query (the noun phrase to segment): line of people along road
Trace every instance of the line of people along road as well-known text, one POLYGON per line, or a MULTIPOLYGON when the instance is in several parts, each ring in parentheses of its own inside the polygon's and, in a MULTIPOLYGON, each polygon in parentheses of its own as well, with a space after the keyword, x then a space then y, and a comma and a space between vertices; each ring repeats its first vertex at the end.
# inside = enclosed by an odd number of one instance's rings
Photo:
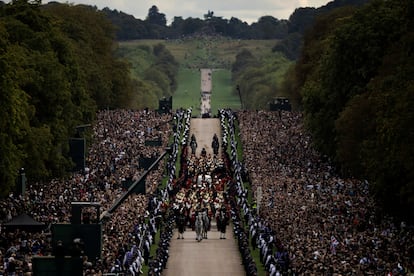
MULTIPOLYGON (((158 114, 154 111, 107 110, 97 113, 97 123, 94 127, 94 140, 89 151, 86 163, 87 167, 84 173, 76 173, 66 179, 55 179, 47 183, 32 183, 29 178, 25 196, 12 194, 0 203, 0 218, 3 223, 22 213, 26 213, 37 221, 49 226, 54 223, 70 223, 71 210, 70 203, 74 201, 100 202, 104 210, 110 207, 115 199, 121 195, 124 190, 122 184, 125 179, 135 180, 142 174, 143 169, 139 167, 138 156, 151 157, 160 153, 160 148, 145 146, 145 140, 162 139, 162 144, 167 145, 171 130, 168 123, 171 119, 171 114, 158 114)), ((133 195, 111 216, 111 221, 104 228, 102 259, 98 260, 83 260, 86 273, 90 275, 98 275, 117 267, 125 271, 129 269, 124 261, 124 255, 133 248, 133 243, 149 238, 137 235, 152 232, 134 228, 142 226, 143 218, 147 216, 148 197, 141 195, 133 195), (132 241, 129 234, 134 232, 136 238, 132 241)), ((0 270, 10 274, 17 273, 30 273, 32 268, 32 257, 37 256, 45 256, 53 254, 55 245, 51 243, 48 230, 37 233, 26 231, 9 232, 2 228, 0 244, 0 270)), ((161 167, 146 178, 149 193, 155 191, 163 175, 163 171, 161 167)), ((84 222, 92 223, 97 221, 96 213, 91 210, 86 210, 83 214, 84 222)))
MULTIPOLYGON (((278 113, 259 111, 243 111, 238 113, 244 155, 243 164, 234 164, 235 170, 246 171, 254 191, 260 186, 264 192, 260 208, 260 220, 252 220, 250 233, 255 237, 254 242, 260 249, 261 255, 268 270, 273 272, 287 270, 295 274, 310 273, 385 273, 402 274, 413 270, 413 241, 412 229, 404 223, 397 224, 388 217, 378 221, 372 211, 375 207, 368 191, 369 184, 365 181, 341 178, 330 164, 326 162, 312 149, 310 137, 304 132, 301 114, 293 112, 282 112, 280 118, 278 113), (279 254, 288 251, 288 260, 279 254)), ((27 212, 38 221, 48 224, 71 220, 69 202, 82 200, 101 201, 106 207, 122 192, 121 181, 127 177, 136 178, 140 173, 136 163, 129 163, 128 157, 137 154, 150 154, 151 149, 142 146, 146 135, 156 134, 164 138, 170 136, 168 128, 158 130, 154 127, 172 118, 143 112, 113 111, 113 114, 102 112, 96 134, 99 142, 89 154, 87 174, 76 174, 70 179, 52 181, 46 185, 38 183, 29 183, 26 198, 13 195, 1 202, 0 215, 3 222, 8 221, 21 212, 27 212), (134 118, 133 122, 124 120, 134 118), (130 144, 137 145, 129 149, 130 144)), ((122 238, 130 233, 129 229, 135 227, 127 210, 136 210, 136 217, 145 217, 148 202, 146 197, 138 196, 124 206, 114 218, 121 223, 115 224, 119 229, 107 229, 104 244, 104 258, 97 263, 92 260, 84 260, 91 273, 98 274, 117 266, 125 266, 125 261, 115 264, 127 251, 121 245, 131 242, 122 238)), ((40 233, 9 233, 1 231, 1 256, 4 271, 30 271, 31 256, 51 254, 54 245, 40 233)), ((149 178, 150 189, 155 190, 161 175, 160 171, 149 178)), ((229 133, 223 133, 223 143, 227 143, 229 133)), ((246 194, 241 187, 237 192, 241 198, 246 194)), ((242 202, 241 209, 249 210, 249 206, 242 202)), ((90 220, 96 220, 92 212, 90 220)))

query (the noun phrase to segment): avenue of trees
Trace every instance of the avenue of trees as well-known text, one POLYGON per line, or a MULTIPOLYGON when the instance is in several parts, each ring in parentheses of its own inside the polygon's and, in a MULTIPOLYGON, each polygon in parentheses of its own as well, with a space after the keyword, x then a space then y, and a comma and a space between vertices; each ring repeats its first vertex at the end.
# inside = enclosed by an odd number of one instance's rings
MULTIPOLYGON (((275 28, 276 21, 267 16, 260 18, 259 23, 267 22, 268 29, 259 24, 261 30, 269 35, 266 37, 261 36, 262 39, 271 38, 282 38, 271 50, 270 54, 261 60, 256 57, 248 50, 244 50, 237 54, 236 59, 232 67, 232 81, 239 89, 235 89, 234 93, 239 93, 242 101, 243 108, 250 109, 265 109, 269 108, 269 103, 277 96, 288 96, 295 108, 299 108, 301 103, 301 96, 296 93, 291 93, 290 90, 297 90, 296 81, 290 79, 292 74, 285 74, 291 64, 299 57, 303 42, 303 36, 314 23, 316 18, 328 14, 332 11, 333 13, 341 7, 348 10, 354 10, 367 2, 360 0, 338 0, 330 2, 325 6, 318 8, 297 8, 286 22, 286 33, 281 36, 276 35, 278 28, 275 28), (292 85, 291 89, 287 89, 287 85, 292 85), (267 30, 272 28, 273 25, 273 32, 267 30)), ((330 26, 330 19, 324 21, 326 27, 330 26)), ((257 29, 255 33, 261 33, 257 29)))
POLYGON ((73 165, 68 157, 68 138, 76 136, 76 126, 92 123, 97 110, 109 108, 144 108, 148 102, 155 102, 166 93, 170 96, 176 87, 175 75, 178 66, 168 51, 160 44, 148 50, 152 62, 142 79, 132 79, 130 75, 130 66, 127 62, 116 57, 115 31, 112 24, 103 13, 89 6, 60 4, 41 5, 41 1, 14 0, 10 4, 0 4, 0 176, 1 194, 6 195, 14 186, 20 168, 25 168, 27 177, 33 180, 39 180, 64 175, 73 165))
POLYGON ((413 219, 414 193, 414 62, 413 54, 414 36, 414 3, 408 0, 372 0, 370 4, 358 9, 349 7, 336 10, 317 18, 313 28, 306 34, 302 53, 297 63, 287 74, 284 89, 304 112, 307 126, 312 135, 315 146, 329 158, 338 164, 343 174, 365 178, 370 181, 372 189, 380 204, 385 210, 401 217, 413 219))
POLYGON ((259 59, 252 54, 249 50, 245 49, 238 53, 231 69, 232 73, 232 82, 237 84, 234 93, 240 93, 242 108, 245 109, 269 109, 269 102, 279 93, 281 93, 281 88, 283 76, 292 62, 280 53, 272 53, 261 59, 259 59))
POLYGON ((343 175, 367 179, 382 211, 403 219, 414 221, 414 215, 411 211, 414 207, 414 62, 413 54, 414 36, 413 30, 414 6, 412 1, 385 0, 374 0, 362 7, 349 5, 318 13, 310 23, 312 28, 304 32, 304 40, 302 50, 297 61, 289 68, 284 76, 279 76, 280 69, 287 64, 280 55, 275 54, 264 60, 259 60, 247 49, 238 54, 232 68, 233 82, 238 85, 244 108, 251 109, 268 109, 267 103, 273 96, 287 96, 295 108, 304 111, 306 126, 313 138, 314 146, 328 159, 335 163, 343 175))
POLYGON ((275 96, 288 96, 295 108, 303 111, 307 128, 312 135, 315 147, 338 166, 342 174, 367 179, 379 204, 387 212, 414 221, 414 176, 414 61, 413 56, 414 34, 414 5, 412 0, 372 0, 362 7, 364 0, 336 0, 321 8, 299 8, 286 20, 278 20, 270 16, 261 17, 258 22, 250 25, 235 18, 228 20, 214 16, 214 11, 208 11, 204 19, 175 17, 170 26, 166 26, 166 17, 155 6, 151 7, 146 20, 139 20, 121 12, 106 9, 99 11, 96 7, 55 3, 42 5, 41 1, 15 0, 8 4, 0 3, 0 176, 1 194, 6 195, 14 186, 19 169, 24 167, 29 178, 37 180, 63 175, 72 165, 68 157, 68 138, 76 135, 76 126, 93 122, 97 109, 157 107, 158 98, 172 96, 177 86, 176 77, 179 65, 163 44, 139 48, 142 66, 132 69, 125 54, 117 50, 116 39, 173 38, 203 34, 218 34, 239 39, 254 39, 280 38, 281 42, 274 46, 265 60, 260 60, 247 50, 239 52, 231 69, 233 83, 238 86, 244 109, 267 109, 269 99, 275 96), (139 77, 131 77, 131 69, 139 71, 139 77))

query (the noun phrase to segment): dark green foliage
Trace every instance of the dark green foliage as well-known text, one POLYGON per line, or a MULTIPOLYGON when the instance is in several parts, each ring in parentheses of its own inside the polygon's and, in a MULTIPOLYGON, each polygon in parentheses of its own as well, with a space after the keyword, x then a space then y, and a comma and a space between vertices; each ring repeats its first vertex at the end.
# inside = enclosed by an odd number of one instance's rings
POLYGON ((289 33, 292 33, 297 32, 302 34, 308 29, 312 27, 314 19, 316 15, 316 8, 305 7, 303 8, 299 8, 295 10, 289 18, 289 33))
POLYGON ((302 42, 303 38, 302 37, 299 33, 295 32, 290 34, 284 39, 279 43, 275 45, 272 49, 273 52, 280 52, 285 55, 288 59, 293 60, 294 60, 298 59, 301 47, 302 47, 302 42))
POLYGON ((144 77, 145 80, 153 81, 159 88, 162 93, 161 95, 157 95, 160 100, 163 96, 167 97, 171 96, 176 89, 177 85, 176 76, 177 78, 179 64, 175 60, 174 56, 167 50, 164 44, 158 44, 153 46, 153 53, 155 57, 155 60, 151 67, 146 70, 144 77))
POLYGON ((1 154, 0 163, 0 182, 2 186, 1 190, 3 194, 7 194, 13 185, 19 170, 24 164, 23 160, 28 156, 24 149, 25 145, 23 143, 27 136, 30 129, 30 119, 33 115, 34 110, 28 103, 29 95, 19 87, 18 78, 25 78, 25 72, 19 68, 24 64, 23 57, 25 53, 24 49, 16 45, 11 45, 7 40, 8 35, 4 27, 3 22, 0 21, 0 82, 0 150, 1 154))
MULTIPOLYGON (((71 100, 65 65, 59 62, 60 50, 64 51, 59 45, 60 38, 57 32, 52 28, 52 19, 41 12, 38 4, 29 4, 25 1, 16 1, 12 4, 3 6, 1 21, 7 31, 8 47, 4 49, 1 57, 5 64, 1 67, 2 75, 8 76, 6 82, 2 84, 2 91, 10 90, 11 94, 3 94, 4 99, 4 110, 12 110, 2 116, 2 120, 12 120, 19 124, 11 123, 0 129, 5 137, 9 133, 5 148, 0 151, 9 154, 8 158, 15 161, 15 165, 5 164, 5 170, 1 170, 2 175, 15 175, 16 165, 25 167, 29 177, 46 177, 55 173, 62 173, 70 163, 61 156, 67 149, 67 140, 70 129, 76 123, 72 118, 72 114, 76 114, 75 107, 71 100), (17 111, 22 119, 15 121, 12 114, 17 111), (20 97, 18 103, 11 100, 16 96, 20 97), (19 123, 24 125, 24 132, 20 131, 19 123), (14 132, 17 135, 9 135, 14 132), (18 26, 17 31, 14 26, 18 26)), ((14 184, 13 179, 9 178, 2 182, 6 193, 14 184)))
POLYGON ((231 34, 231 37, 236 39, 240 39, 245 38, 249 35, 248 25, 249 26, 246 22, 244 22, 237 18, 233 17, 228 21, 228 28, 227 26, 228 34, 231 34))
POLYGON ((234 81, 239 78, 242 71, 248 67, 256 67, 260 65, 259 61, 257 60, 249 50, 245 49, 236 55, 236 59, 232 66, 232 77, 233 81, 234 81))
POLYGON ((121 40, 142 39, 149 37, 149 30, 148 23, 142 20, 136 18, 131 15, 125 13, 121 11, 113 10, 108 9, 110 8, 104 8, 102 11, 108 18, 116 28, 116 36, 117 40, 121 40))
MULTIPOLYGON (((299 104, 303 103, 303 107, 308 114, 312 114, 318 120, 308 120, 307 122, 310 128, 313 129, 313 134, 317 136, 330 137, 334 137, 333 128, 334 121, 331 118, 334 111, 328 109, 323 101, 331 99, 331 96, 327 96, 331 90, 323 85, 326 81, 325 68, 327 73, 331 73, 331 66, 323 64, 326 62, 325 58, 329 55, 331 47, 333 33, 340 25, 345 24, 344 18, 347 18, 355 12, 355 8, 349 7, 345 7, 334 11, 328 14, 318 17, 313 27, 305 36, 304 41, 304 45, 301 56, 294 70, 290 73, 294 74, 287 78, 293 82, 290 84, 290 90, 284 92, 288 95, 294 95, 293 97, 299 104), (303 97, 299 95, 302 91, 303 97)), ((321 140, 315 139, 315 143, 323 152, 328 154, 334 152, 333 143, 327 143, 321 140)))
POLYGON ((353 100, 341 115, 337 122, 338 135, 340 143, 338 147, 338 157, 344 165, 349 167, 353 171, 364 169, 365 176, 375 180, 374 191, 383 206, 395 214, 413 219, 413 215, 407 210, 411 210, 414 204, 414 105, 414 82, 412 77, 414 73, 414 59, 412 53, 414 42, 414 34, 410 30, 389 47, 387 53, 383 58, 377 74, 367 85, 367 92, 361 96, 361 101, 353 100), (358 149, 360 163, 354 163, 342 153, 352 148, 358 149), (352 114, 347 114, 357 109, 361 110, 352 114), (354 127, 358 123, 362 125, 354 127))
MULTIPOLYGON (((98 108, 114 108, 115 96, 113 92, 113 78, 118 75, 112 74, 112 66, 119 67, 113 55, 114 44, 113 40, 114 32, 113 27, 103 14, 90 7, 81 5, 76 6, 60 5, 56 5, 47 7, 46 11, 63 19, 60 26, 64 33, 70 38, 77 64, 81 72, 83 84, 95 102, 98 108)), ((125 67, 125 73, 129 70, 125 67)))
POLYGON ((128 107, 133 96, 132 82, 129 76, 129 68, 127 64, 114 58, 113 27, 102 14, 95 9, 88 6, 73 6, 58 4, 52 4, 44 7, 40 5, 40 1, 31 1, 19 0, 0 6, 0 153, 0 175, 1 195, 6 194, 13 189, 19 168, 24 167, 28 178, 32 181, 63 175, 73 165, 67 157, 68 149, 68 139, 75 134, 75 126, 93 121, 97 108, 107 108, 128 107))
POLYGON ((326 154, 334 155, 336 150, 334 124, 339 114, 351 98, 364 92, 368 83, 375 75, 387 48, 401 33, 404 28, 400 19, 401 14, 391 15, 396 12, 389 1, 386 5, 380 1, 375 1, 372 5, 355 13, 353 17, 344 23, 338 20, 338 25, 327 41, 327 47, 323 57, 315 62, 318 74, 314 76, 318 79, 316 85, 307 89, 305 82, 304 101, 308 121, 322 135, 315 136, 317 142, 326 154), (315 106, 314 96, 320 100, 319 104, 315 106), (325 140, 332 141, 327 144, 325 140), (312 117, 319 118, 315 121, 312 117), (320 141, 318 137, 324 137, 320 141), (321 125, 319 120, 324 121, 321 125))
MULTIPOLYGON (((249 38, 254 39, 281 39, 285 37, 288 33, 288 20, 279 20, 271 16, 264 16, 259 18, 258 22, 252 23, 248 30, 249 38)), ((247 34, 247 32, 244 33, 247 34)))
POLYGON ((306 36, 302 54, 295 68, 290 71, 289 78, 295 83, 289 85, 287 89, 300 91, 307 125, 313 136, 316 146, 340 166, 344 174, 365 177, 371 182, 371 186, 381 206, 394 215, 407 219, 414 220, 414 215, 406 211, 414 208, 414 92, 413 77, 414 73, 413 44, 413 1, 376 0, 357 10, 347 8, 338 10, 318 19, 314 27, 306 36))
POLYGON ((201 19, 195 18, 190 18, 192 17, 185 19, 182 25, 182 34, 183 36, 187 36, 195 34, 202 31, 201 30, 204 28, 204 23, 201 19))
POLYGON ((159 12, 159 10, 157 6, 153 5, 149 10, 148 13, 148 17, 147 15, 146 21, 148 21, 148 23, 161 26, 166 26, 166 18, 165 14, 159 12))
POLYGON ((172 54, 167 49, 164 44, 157 44, 152 46, 146 45, 142 45, 137 47, 133 46, 132 48, 126 47, 122 47, 117 50, 117 55, 130 63, 132 70, 131 74, 134 79, 132 96, 127 94, 125 98, 131 98, 134 100, 130 100, 131 108, 157 108, 159 98, 172 96, 177 88, 177 77, 179 65, 172 54))
POLYGON ((290 64, 286 58, 279 54, 270 54, 262 60, 258 59, 248 50, 243 50, 236 56, 236 60, 232 67, 232 79, 234 83, 238 85, 239 91, 235 88, 234 93, 240 93, 241 100, 243 109, 269 109, 269 102, 275 97, 280 95, 279 88, 282 84, 280 82, 287 69, 290 64))
MULTIPOLYGON (((280 20, 270 15, 262 16, 255 22, 249 24, 234 17, 228 19, 216 16, 214 16, 214 11, 208 11, 202 19, 189 17, 185 19, 178 15, 168 15, 173 18, 171 25, 166 26, 166 15, 160 12, 157 6, 152 5, 145 20, 137 19, 130 15, 106 8, 103 11, 117 28, 117 39, 122 40, 145 39, 179 39, 183 37, 200 34, 219 35, 233 38, 234 39, 287 39, 289 34, 296 34, 292 37, 302 36, 304 32, 312 26, 315 16, 324 13, 341 6, 352 5, 360 5, 365 3, 369 0, 335 0, 322 7, 318 8, 299 8, 290 16, 289 20, 283 19, 280 20)), ((298 56, 300 49, 298 44, 287 41, 284 46, 296 46, 296 48, 287 49, 291 56, 298 56)))
POLYGON ((227 29, 228 25, 228 20, 218 17, 211 16, 207 18, 206 23, 206 32, 209 32, 221 35, 226 35, 228 31, 227 29))
MULTIPOLYGON (((300 56, 302 45, 303 36, 312 29, 314 30, 315 19, 318 17, 322 17, 331 12, 340 8, 351 9, 349 8, 360 6, 368 2, 368 0, 337 0, 329 2, 327 5, 317 8, 311 8, 305 7, 296 9, 289 18, 288 23, 288 30, 286 35, 282 37, 282 41, 273 47, 273 51, 278 51, 286 55, 286 57, 292 60, 296 60, 300 56)), ((328 20, 324 20, 325 27, 329 29, 334 23, 328 20)), ((331 15, 330 19, 334 20, 331 15)), ((317 27, 321 29, 321 26, 317 27)))

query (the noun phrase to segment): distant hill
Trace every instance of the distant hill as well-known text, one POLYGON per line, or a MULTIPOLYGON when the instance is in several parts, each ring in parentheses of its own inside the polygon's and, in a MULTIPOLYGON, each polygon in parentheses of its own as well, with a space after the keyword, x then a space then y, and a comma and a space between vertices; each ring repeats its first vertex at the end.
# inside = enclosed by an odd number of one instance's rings
MULTIPOLYGON (((226 36, 234 38, 253 39, 269 39, 282 38, 292 32, 302 32, 308 28, 312 23, 315 16, 319 14, 328 12, 336 8, 349 5, 361 5, 366 3, 370 0, 334 0, 324 6, 317 8, 311 8, 305 7, 296 9, 292 14, 288 20, 280 20, 271 16, 265 16, 260 18, 255 22, 250 25, 234 17, 227 19, 220 17, 215 17, 213 11, 206 15, 204 19, 194 18, 188 18, 184 19, 180 16, 175 16, 171 25, 159 25, 157 30, 163 33, 151 33, 151 28, 156 27, 148 21, 148 17, 144 20, 138 19, 121 11, 104 8, 103 11, 108 17, 118 28, 117 37, 123 40, 147 38, 154 39, 161 38, 153 36, 166 36, 163 38, 178 38, 184 35, 192 34, 201 31, 213 31, 226 36), (267 37, 269 32, 274 36, 267 37)), ((166 16, 157 10, 159 16, 166 16)))
MULTIPOLYGON (((337 8, 349 5, 353 5, 360 6, 370 1, 368 0, 334 0, 324 6, 317 8, 313 8, 305 7, 296 9, 289 18, 288 20, 280 20, 271 16, 265 16, 258 18, 258 21, 251 24, 244 22, 239 19, 234 17, 227 19, 215 16, 213 11, 209 11, 202 19, 189 17, 185 19, 180 16, 175 16, 171 24, 166 26, 166 19, 165 14, 161 13, 156 6, 152 6, 146 19, 138 19, 133 16, 121 11, 104 8, 102 11, 116 28, 116 40, 123 41, 143 39, 179 39, 185 37, 204 35, 217 35, 237 39, 257 40, 270 39, 276 39, 281 41, 274 46, 273 51, 282 53, 291 60, 297 60, 302 44, 302 38, 305 31, 312 26, 316 16, 326 13, 337 8)), ((46 5, 57 4, 57 2, 50 2, 46 5)))
MULTIPOLYGON (((255 39, 259 40, 268 39, 278 39, 282 41, 274 46, 273 50, 281 52, 290 59, 294 61, 298 57, 302 43, 302 38, 305 31, 312 26, 316 16, 329 12, 337 8, 349 5, 361 6, 370 0, 336 0, 330 2, 324 6, 317 8, 299 8, 294 11, 288 20, 280 20, 271 16, 263 16, 250 25, 234 17, 230 19, 225 19, 221 17, 215 17, 213 11, 206 15, 204 19, 194 18, 188 18, 184 19, 179 16, 175 16, 172 24, 168 26, 158 22, 166 22, 164 21, 156 21, 153 24, 148 16, 145 20, 138 19, 121 11, 104 8, 103 11, 111 21, 117 28, 116 36, 118 40, 155 39, 175 39, 202 34, 226 36, 235 39, 255 39)), ((163 18, 164 14, 160 13, 154 5, 157 18, 163 18)))

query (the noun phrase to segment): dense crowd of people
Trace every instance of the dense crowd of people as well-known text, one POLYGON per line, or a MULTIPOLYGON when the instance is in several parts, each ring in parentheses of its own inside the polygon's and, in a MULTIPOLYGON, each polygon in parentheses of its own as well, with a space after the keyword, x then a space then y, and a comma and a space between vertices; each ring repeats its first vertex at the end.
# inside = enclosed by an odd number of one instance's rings
MULTIPOLYGON (((191 142, 189 135, 191 109, 178 111, 174 114, 159 114, 153 111, 104 110, 97 114, 97 123, 93 127, 93 141, 88 152, 85 170, 65 179, 55 179, 47 183, 33 183, 29 180, 25 195, 12 194, 0 202, 0 220, 4 224, 23 212, 46 226, 42 232, 0 230, 0 271, 30 275, 32 268, 32 256, 51 256, 57 251, 50 234, 50 225, 57 223, 69 223, 72 219, 71 202, 99 202, 102 210, 108 210, 126 191, 125 182, 135 183, 145 170, 140 167, 139 158, 152 158, 160 155, 165 148, 146 145, 145 140, 159 140, 164 147, 173 139, 167 164, 152 171, 145 177, 147 195, 131 193, 116 210, 104 218, 101 258, 94 260, 83 259, 85 275, 101 275, 107 272, 140 275, 144 262, 149 268, 149 275, 160 275, 167 263, 169 246, 176 220, 174 211, 187 205, 192 213, 200 206, 207 206, 212 213, 226 202, 231 208, 231 217, 243 264, 248 275, 257 275, 257 267, 252 257, 250 246, 259 251, 260 259, 269 275, 335 274, 404 275, 414 271, 414 230, 404 222, 397 223, 389 217, 377 217, 375 204, 369 193, 368 181, 341 177, 332 165, 313 149, 310 137, 304 129, 302 114, 293 112, 240 111, 236 114, 229 110, 221 110, 219 114, 222 128, 221 148, 226 149, 230 144, 230 154, 197 156, 189 153, 191 142), (235 126, 238 119, 244 160, 238 160, 235 126), (248 203, 249 189, 243 185, 249 182, 257 202, 255 208, 248 203), (150 248, 155 240, 155 233, 161 229, 157 252, 150 257, 150 248), (180 146, 182 150, 180 172, 177 180, 175 169, 180 146), (165 189, 159 189, 162 177, 168 178, 165 189), (220 170, 233 173, 222 178, 220 170)), ((82 223, 94 223, 102 219, 93 207, 82 210, 82 223)))
MULTIPOLYGON (((0 221, 5 223, 24 212, 37 221, 43 223, 47 226, 42 232, 34 233, 27 231, 10 232, 3 228, 0 235, 0 248, 1 266, 0 271, 4 271, 10 274, 17 273, 25 273, 30 276, 31 268, 31 260, 33 256, 47 256, 52 254, 55 246, 52 242, 50 231, 50 225, 56 223, 69 223, 71 219, 71 201, 100 202, 102 210, 106 210, 124 193, 126 188, 123 184, 126 180, 136 181, 144 171, 139 165, 139 156, 159 156, 163 148, 145 146, 145 140, 162 139, 162 145, 166 146, 171 133, 171 128, 168 122, 172 119, 170 114, 159 114, 154 111, 105 110, 97 113, 97 123, 93 128, 93 141, 89 149, 84 172, 74 174, 66 179, 55 179, 47 183, 32 183, 29 178, 25 195, 17 195, 11 194, 7 199, 0 201, 0 221)), ((143 243, 147 237, 151 226, 155 224, 150 218, 149 226, 142 221, 148 217, 149 196, 138 194, 133 194, 109 217, 110 223, 105 224, 103 232, 102 260, 84 260, 86 274, 93 275, 109 271, 117 266, 126 271, 132 263, 128 263, 124 261, 126 253, 138 246, 137 242, 143 243)), ((154 193, 163 175, 163 168, 161 166, 146 176, 146 187, 149 194, 154 193)), ((82 211, 83 222, 88 223, 98 222, 97 212, 87 209, 82 211)), ((155 197, 154 209, 161 208, 155 197)))
MULTIPOLYGON (((260 224, 267 229, 269 234, 258 244, 277 244, 272 247, 270 259, 281 259, 280 253, 288 252, 289 256, 283 263, 289 262, 289 272, 302 275, 313 274, 332 275, 336 274, 393 275, 403 275, 414 270, 414 239, 413 230, 403 222, 397 223, 390 218, 375 216, 376 207, 369 193, 369 185, 368 181, 340 177, 332 165, 313 149, 310 136, 304 131, 302 113, 290 112, 241 111, 237 114, 240 125, 240 136, 243 147, 243 169, 248 172, 248 177, 256 197, 258 190, 262 190, 262 198, 256 203, 259 208, 259 221, 253 221, 254 225, 260 224)), ((275 273, 282 270, 280 262, 276 262, 275 273)))
POLYGON ((230 145, 230 154, 226 153, 225 156, 225 162, 227 170, 232 173, 232 180, 227 187, 228 197, 229 203, 231 207, 231 218, 233 225, 233 230, 238 246, 244 268, 247 275, 258 276, 258 268, 250 250, 249 233, 245 226, 247 218, 252 217, 256 217, 249 205, 248 200, 248 189, 244 187, 241 167, 241 163, 238 159, 238 149, 236 135, 235 131, 237 118, 236 118, 235 113, 228 109, 221 109, 219 112, 220 122, 222 133, 222 147, 226 149, 230 145))
POLYGON ((190 124, 192 109, 179 109, 174 116, 173 123, 173 140, 167 165, 167 175, 168 179, 166 187, 163 190, 161 200, 165 207, 162 215, 162 219, 160 227, 160 238, 157 246, 156 253, 152 260, 148 263, 149 267, 148 275, 153 276, 159 276, 166 267, 169 255, 169 249, 170 241, 172 237, 176 219, 174 212, 169 203, 170 199, 174 197, 177 193, 176 162, 179 160, 182 166, 185 162, 186 158, 186 148, 189 138, 190 124), (181 148, 181 152, 180 161, 178 154, 181 148))

